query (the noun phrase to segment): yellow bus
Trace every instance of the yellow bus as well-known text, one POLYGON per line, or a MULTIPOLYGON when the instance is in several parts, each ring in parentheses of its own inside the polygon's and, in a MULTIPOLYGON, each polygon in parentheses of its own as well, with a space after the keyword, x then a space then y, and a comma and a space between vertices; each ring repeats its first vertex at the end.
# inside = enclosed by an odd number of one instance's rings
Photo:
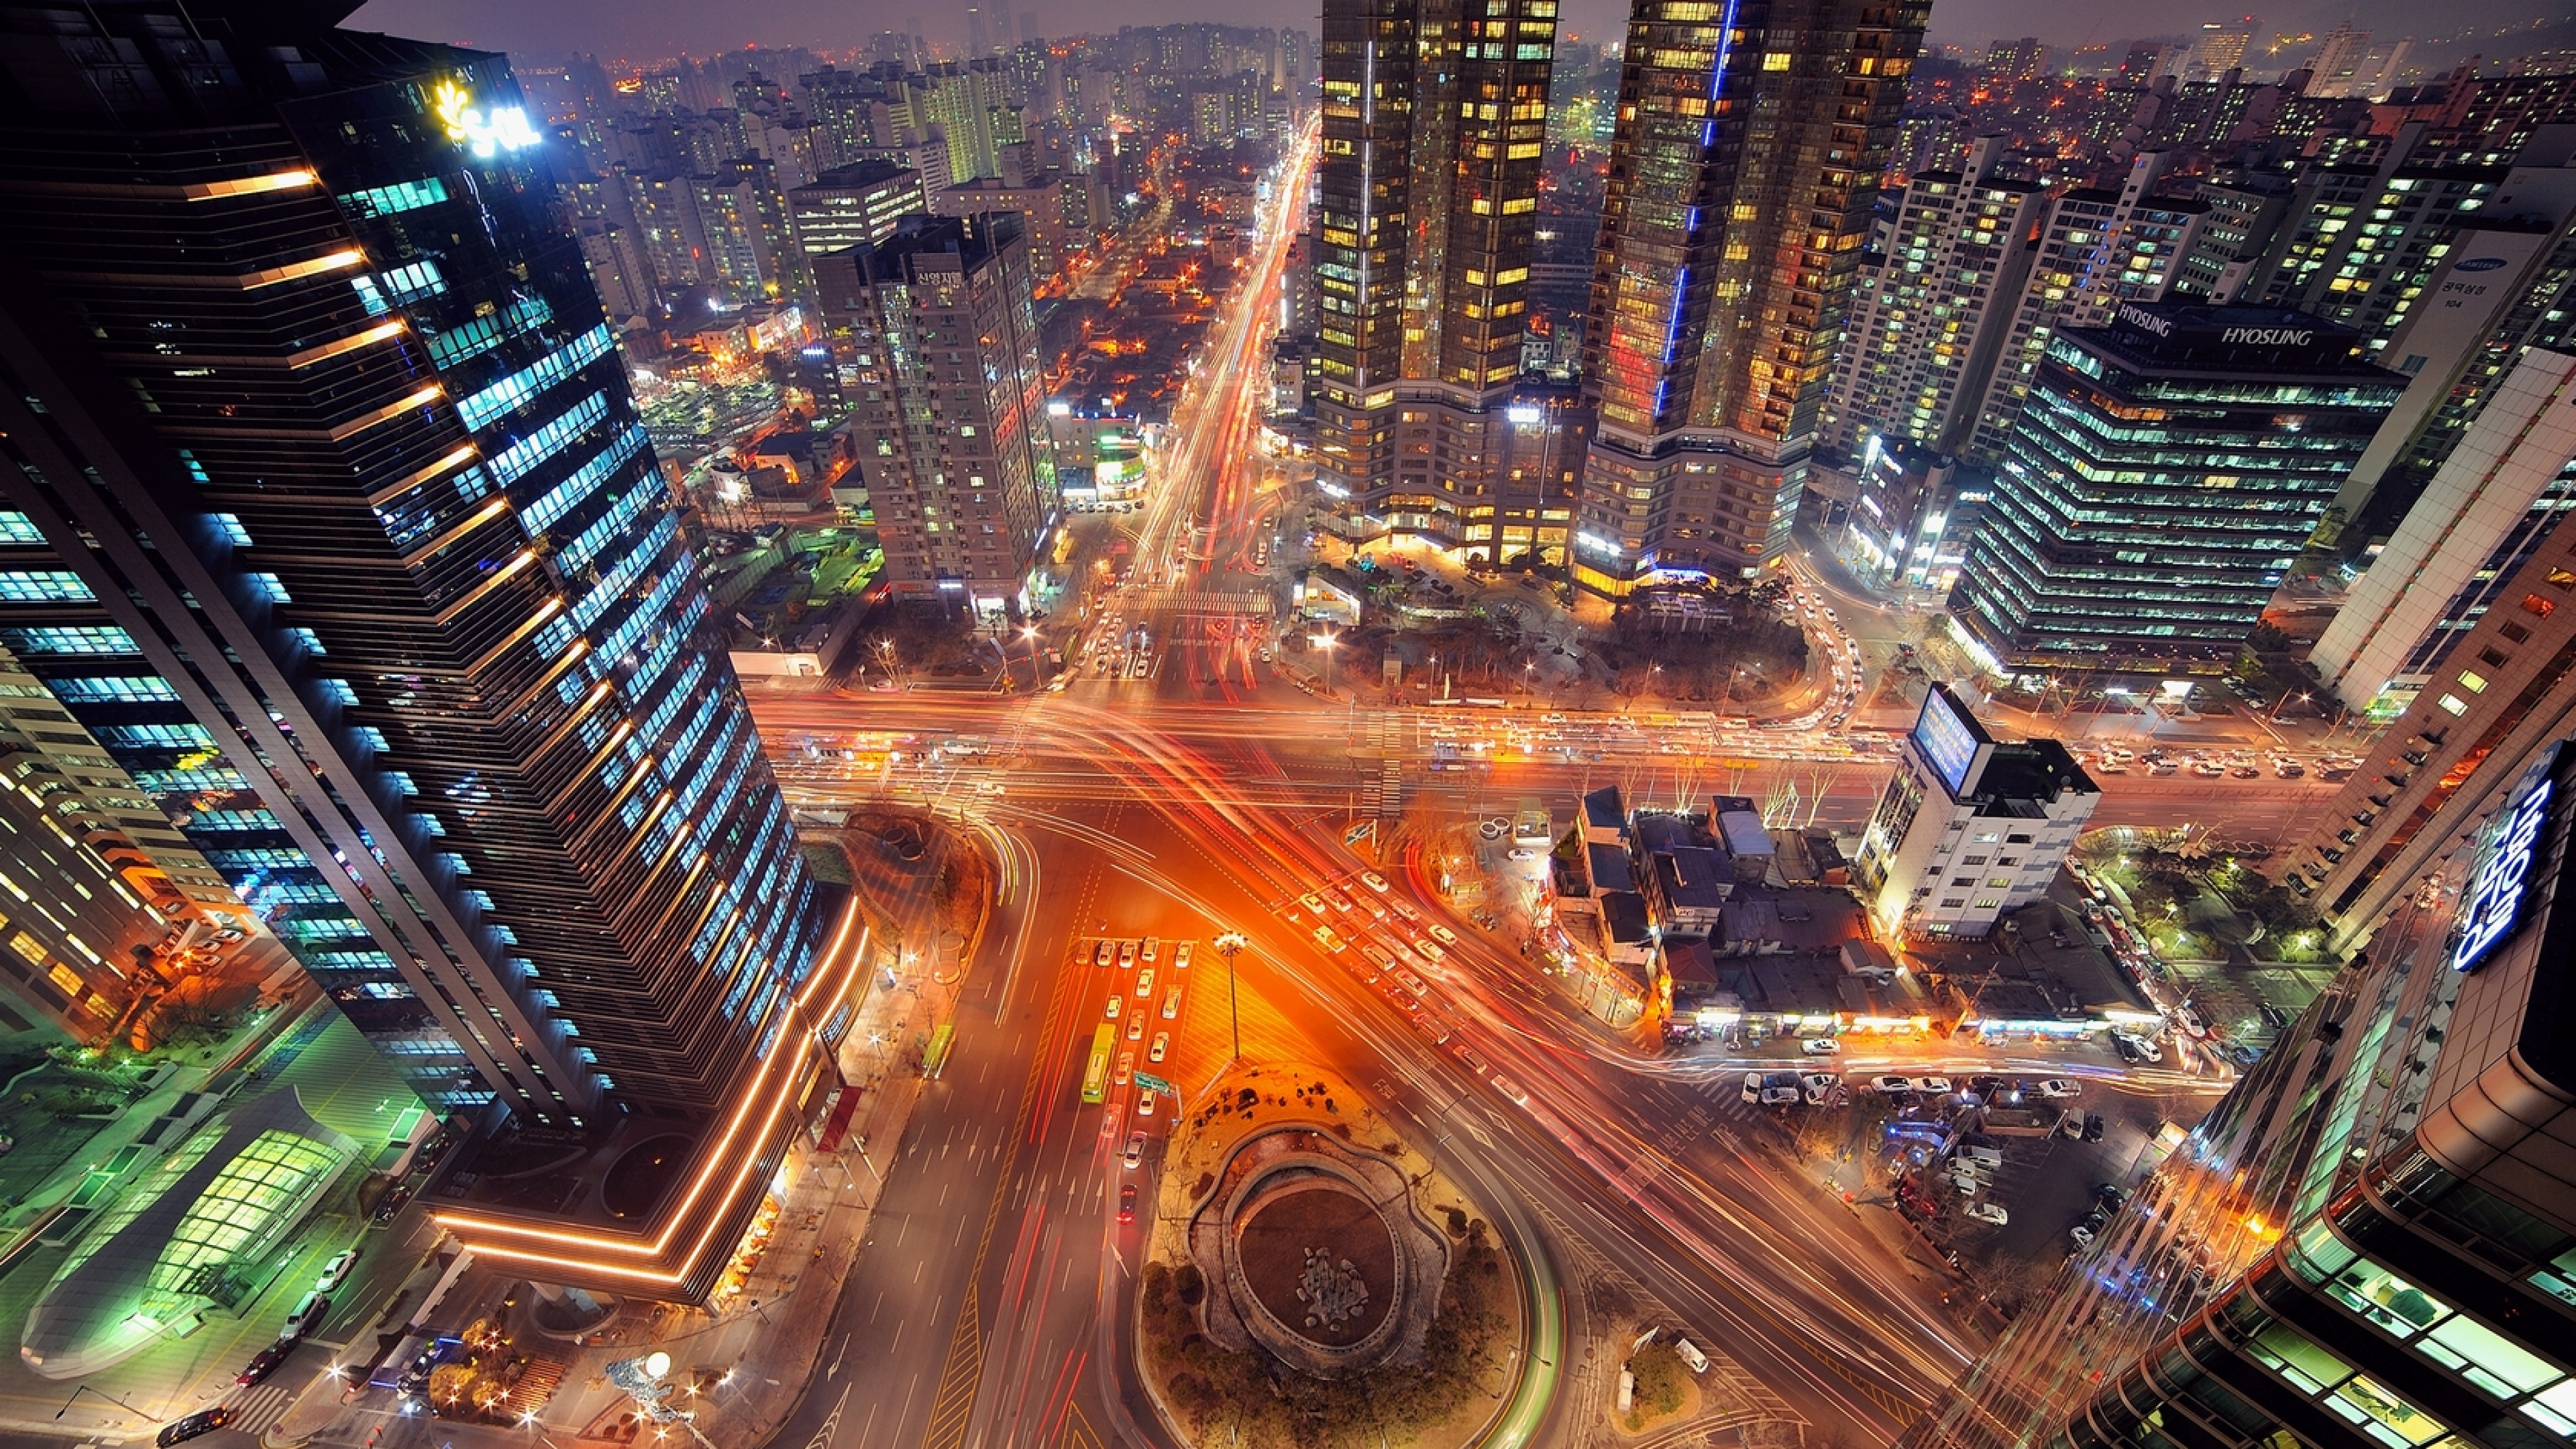
POLYGON ((1115 1028, 1106 1022, 1097 1026, 1082 1086, 1082 1101, 1091 1104, 1103 1103, 1107 1091, 1111 1054, 1115 1037, 1115 1028))

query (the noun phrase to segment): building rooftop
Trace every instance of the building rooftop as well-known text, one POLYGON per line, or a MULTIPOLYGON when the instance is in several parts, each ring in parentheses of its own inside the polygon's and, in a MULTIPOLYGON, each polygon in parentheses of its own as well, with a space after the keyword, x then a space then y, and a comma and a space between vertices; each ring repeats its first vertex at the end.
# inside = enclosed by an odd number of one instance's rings
POLYGON ((1997 745, 1977 783, 1976 797, 1981 814, 2009 813, 2009 807, 2018 801, 2045 805, 2068 793, 2099 793, 2099 788, 2058 740, 2042 738, 2015 744, 1997 745))
POLYGON ((1634 889, 1635 879, 1628 859, 1622 848, 1612 845, 1594 844, 1587 847, 1588 869, 1592 885, 1596 892, 1628 891, 1634 889))
POLYGON ((1584 822, 1587 827, 1616 830, 1626 829, 1627 818, 1621 793, 1616 785, 1602 787, 1583 795, 1581 803, 1584 822))
POLYGON ((2165 377, 2222 376, 2341 381, 2383 380, 2402 389, 2406 378, 2362 359, 2363 335, 2306 313, 2282 307, 2188 303, 2122 303, 2107 327, 2066 329, 2058 337, 2131 373, 2165 377))
POLYGON ((1719 851, 1701 846, 1684 846, 1657 853, 1652 857, 1652 868, 1659 893, 1669 905, 1716 909, 1722 905, 1735 878, 1731 860, 1719 851))

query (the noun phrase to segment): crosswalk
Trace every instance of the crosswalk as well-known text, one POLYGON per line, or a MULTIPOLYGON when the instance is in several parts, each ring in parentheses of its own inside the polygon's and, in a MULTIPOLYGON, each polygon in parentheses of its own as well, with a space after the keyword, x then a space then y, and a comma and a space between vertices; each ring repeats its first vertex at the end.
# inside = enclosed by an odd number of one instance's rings
POLYGON ((234 1411, 229 1427, 248 1435, 259 1435, 282 1419, 296 1395, 294 1389, 286 1383, 273 1380, 252 1388, 230 1403, 234 1411))
POLYGON ((1272 606, 1270 596, 1265 592, 1253 590, 1176 590, 1161 596, 1155 602, 1160 607, 1179 615, 1243 615, 1268 616, 1272 606))

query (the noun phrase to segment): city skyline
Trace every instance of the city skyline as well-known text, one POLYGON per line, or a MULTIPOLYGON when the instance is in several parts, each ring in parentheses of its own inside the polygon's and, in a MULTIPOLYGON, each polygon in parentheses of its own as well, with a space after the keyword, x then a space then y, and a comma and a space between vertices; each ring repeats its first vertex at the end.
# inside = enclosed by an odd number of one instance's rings
MULTIPOLYGON (((742 46, 858 46, 873 31, 921 19, 936 27, 933 40, 963 50, 969 38, 962 12, 939 14, 902 0, 879 0, 857 12, 808 0, 769 0, 755 16, 728 13, 718 25, 695 6, 632 6, 585 0, 545 8, 540 17, 490 0, 374 0, 351 16, 351 24, 496 49, 619 52, 643 61, 681 53, 710 54, 742 46)), ((2068 4, 2042 0, 1940 0, 1931 37, 1935 43, 1972 46, 2029 35, 2061 48, 2159 38, 2186 39, 2199 18, 2235 18, 2222 7, 2203 17, 2175 19, 2163 32, 2141 26, 2136 10, 2103 0, 2068 4)), ((2534 18, 2521 0, 2476 0, 2446 12, 2440 30, 2426 25, 2421 12, 2387 0, 2362 4, 2304 3, 2256 12, 2270 33, 2323 35, 2340 22, 2434 42, 2472 34, 2497 34, 2534 18)), ((1241 23, 1242 12, 1194 0, 1063 0, 1020 7, 1039 16, 1049 37, 1134 25, 1198 22, 1241 23)), ((1623 32, 1628 14, 1615 0, 1567 0, 1559 19, 1567 35, 1598 43, 1623 32)), ((2490 48, 2510 49, 2518 43, 2501 35, 2490 48)))
POLYGON ((921 1449, 1736 1442, 1821 1449, 2524 1449, 2576 1434, 2576 1086, 2561 865, 2576 814, 2576 53, 2535 28, 2471 68, 2399 16, 2174 16, 2179 34, 1943 45, 1975 0, 1636 0, 1609 16, 1547 0, 1327 0, 1318 13, 1159 23, 1151 4, 512 15, 588 42, 498 53, 369 29, 376 13, 209 0, 0 5, 0 1037, 0 1447, 498 1449, 538 1441, 921 1449), (638 62, 661 26, 843 28, 638 62))

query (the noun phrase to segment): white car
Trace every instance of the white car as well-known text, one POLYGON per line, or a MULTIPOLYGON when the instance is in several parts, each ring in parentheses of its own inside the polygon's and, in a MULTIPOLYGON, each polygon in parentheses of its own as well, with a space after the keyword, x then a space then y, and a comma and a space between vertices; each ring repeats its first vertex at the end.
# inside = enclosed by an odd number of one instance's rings
POLYGON ((1458 941, 1457 935, 1447 926, 1435 922, 1429 924, 1427 928, 1431 936, 1444 944, 1455 945, 1458 941))
POLYGON ((1759 1103, 1764 1088, 1763 1074, 1757 1072, 1746 1072, 1741 1090, 1741 1100, 1747 1103, 1759 1103))
POLYGON ((2008 1211, 2000 1205, 1990 1201, 1974 1203, 1965 1210, 1968 1217, 1997 1226, 2007 1225, 2009 1221, 2008 1211))
POLYGON ((2094 1230, 2080 1225, 2070 1229, 2070 1236, 2078 1248, 2089 1246, 2095 1239, 2094 1230))
POLYGON ((1496 1074, 1490 1080, 1503 1097, 1515 1105, 1526 1105, 1529 1099, 1526 1093, 1520 1089, 1507 1077, 1496 1074))
POLYGON ((1139 971, 1134 989, 1140 998, 1151 998, 1155 975, 1154 969, 1149 966, 1139 971))
POLYGON ((1410 922, 1417 922, 1421 919, 1420 914, 1417 910, 1400 899, 1390 898, 1389 904, 1399 916, 1410 922))
POLYGON ((1191 963, 1194 945, 1194 941, 1182 941, 1175 946, 1173 962, 1174 969, 1186 969, 1191 963))
POLYGON ((1800 1089, 1795 1087, 1765 1087, 1761 1094, 1761 1102, 1765 1105, 1797 1105, 1804 1099, 1800 1089))
POLYGON ((1158 1031, 1154 1037, 1148 1055, 1149 1062, 1160 1064, 1164 1060, 1168 1049, 1170 1035, 1168 1031, 1158 1031))
POLYGON ((1106 999, 1105 1018, 1111 1020, 1117 1020, 1122 1014, 1123 1000, 1121 996, 1113 994, 1106 999))
POLYGON ((1902 1076, 1890 1075, 1880 1075, 1869 1078, 1872 1090, 1891 1095, 1910 1093, 1914 1090, 1913 1080, 1902 1076))
POLYGON ((1373 891, 1383 894, 1389 890, 1389 883, 1376 872, 1364 871, 1359 874, 1360 881, 1373 891))
POLYGON ((1933 1095, 1946 1094, 1952 1090, 1951 1080, 1943 1076, 1927 1076, 1913 1078, 1914 1090, 1933 1095))
POLYGON ((1123 1160, 1125 1168, 1132 1169, 1139 1167, 1146 1144, 1146 1134, 1140 1131, 1131 1134, 1125 1148, 1123 1160))
POLYGON ((1410 948, 1428 962, 1439 963, 1445 959, 1445 953, 1441 947, 1427 940, 1415 939, 1409 942, 1410 948))
POLYGON ((1812 1056, 1831 1055, 1840 1052, 1840 1044, 1838 1038, 1826 1036, 1805 1038, 1801 1044, 1801 1052, 1812 1056))
POLYGON ((1313 914, 1321 916, 1325 909, 1325 904, 1320 897, 1312 893, 1305 893, 1298 897, 1298 903, 1313 914))
POLYGON ((2079 1082, 2069 1079, 2044 1079, 2037 1083, 2036 1089, 2041 1097, 2054 1099, 2073 1098, 2080 1095, 2081 1087, 2079 1082))
POLYGON ((1157 1103, 1157 1094, 1150 1090, 1141 1091, 1137 1100, 1136 1115, 1141 1118, 1154 1115, 1157 1103))
POLYGON ((337 1290, 357 1263, 360 1254, 355 1248, 339 1253, 325 1264, 316 1282, 314 1291, 327 1294, 337 1290))

